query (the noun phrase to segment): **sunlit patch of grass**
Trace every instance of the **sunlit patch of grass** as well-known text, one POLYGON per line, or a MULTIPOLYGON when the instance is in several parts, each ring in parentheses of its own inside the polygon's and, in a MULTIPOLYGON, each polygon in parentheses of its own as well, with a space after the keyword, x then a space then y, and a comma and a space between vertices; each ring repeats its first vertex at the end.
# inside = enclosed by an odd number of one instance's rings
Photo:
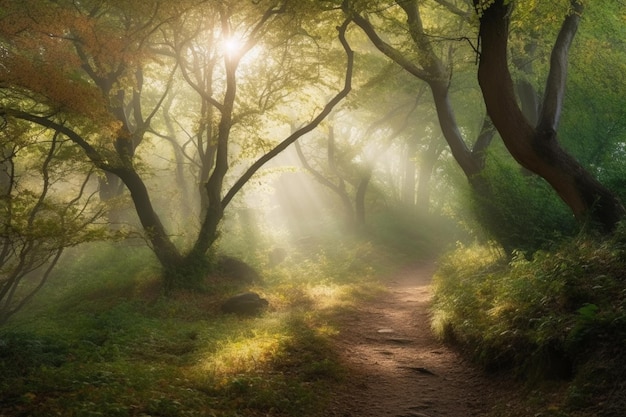
POLYGON ((336 308, 346 304, 353 304, 355 299, 350 299, 346 297, 349 287, 345 285, 341 286, 331 285, 317 285, 308 288, 308 292, 309 296, 313 301, 315 308, 322 310, 326 310, 336 308))
POLYGON ((266 284, 274 290, 269 302, 278 310, 291 309, 328 311, 352 305, 380 293, 383 287, 376 279, 386 265, 383 260, 386 255, 380 253, 369 243, 356 243, 352 245, 336 242, 329 248, 324 246, 309 248, 303 253, 295 253, 279 266, 265 270, 266 284), (378 269, 373 269, 374 261, 378 269))
POLYGON ((276 355, 284 341, 290 337, 286 329, 265 329, 261 330, 255 329, 246 329, 248 334, 233 335, 227 339, 219 341, 213 350, 200 359, 197 365, 193 367, 193 371, 201 373, 217 381, 222 380, 227 377, 243 373, 266 371, 269 364, 276 355))
POLYGON ((431 326, 435 334, 441 338, 449 340, 458 337, 454 332, 463 334, 464 330, 460 330, 458 326, 468 326, 465 332, 473 334, 472 328, 477 328, 477 323, 482 323, 489 314, 495 312, 494 301, 496 294, 497 279, 491 273, 499 270, 506 265, 507 259, 499 248, 493 245, 476 245, 466 246, 458 243, 456 250, 448 253, 439 260, 438 269, 433 279, 434 293, 434 304, 431 322, 431 326), (467 318, 473 318, 472 322, 467 318))

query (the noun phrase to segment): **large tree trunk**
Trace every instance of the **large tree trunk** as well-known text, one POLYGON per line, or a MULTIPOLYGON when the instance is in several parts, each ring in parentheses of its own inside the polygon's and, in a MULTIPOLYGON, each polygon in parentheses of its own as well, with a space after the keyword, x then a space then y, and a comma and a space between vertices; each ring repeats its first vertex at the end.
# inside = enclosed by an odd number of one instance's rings
POLYGON ((612 231, 624 214, 624 208, 614 194, 601 185, 581 164, 561 147, 557 138, 557 127, 563 100, 567 67, 567 56, 570 44, 576 32, 582 7, 576 0, 572 0, 575 11, 566 18, 553 49, 549 74, 541 113, 536 127, 532 126, 522 112, 518 104, 511 75, 508 68, 507 51, 510 4, 505 5, 503 0, 497 0, 480 17, 480 36, 482 47, 479 64, 478 77, 488 113, 512 156, 525 168, 541 176, 551 185, 580 221, 590 220, 606 232, 612 231))
POLYGON ((124 168, 120 169, 114 169, 114 173, 120 177, 130 192, 137 214, 154 252, 160 263, 167 270, 172 270, 181 266, 183 258, 178 250, 171 240, 153 207, 145 184, 137 172, 131 168, 124 168))

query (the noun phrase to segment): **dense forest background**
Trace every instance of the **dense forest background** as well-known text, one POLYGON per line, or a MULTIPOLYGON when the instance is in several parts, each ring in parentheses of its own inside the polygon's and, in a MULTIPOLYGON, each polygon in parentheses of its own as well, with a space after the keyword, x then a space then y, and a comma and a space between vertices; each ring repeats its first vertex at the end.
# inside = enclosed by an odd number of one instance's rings
MULTIPOLYGON (((113 398, 127 386, 121 378, 139 348, 126 339, 136 332, 146 357, 158 364, 177 356, 180 367, 199 350, 210 356, 203 369, 212 369, 211 380, 186 375, 223 400, 216 409, 270 409, 294 416, 306 407, 305 383, 249 376, 260 356, 284 364, 290 342, 315 359, 290 359, 308 383, 312 374, 338 378, 323 343, 322 318, 290 310, 323 294, 329 303, 367 298, 377 287, 373 279, 382 271, 419 260, 438 259, 432 325, 436 333, 491 371, 509 370, 526 381, 560 380, 565 393, 553 415, 619 415, 626 409, 622 344, 626 341, 623 204, 626 194, 626 98, 626 5, 618 0, 604 2, 501 0, 304 1, 10 0, 0 1, 0 366, 9 376, 0 386, 7 399, 0 410, 64 410, 65 404, 39 398, 54 380, 52 369, 68 377, 64 391, 77 392, 76 383, 107 385, 113 398), (267 295, 275 315, 246 323, 220 316, 218 300, 249 288, 267 295), (221 339, 244 343, 245 334, 266 335, 240 357, 221 339), (255 391, 257 404, 237 402, 246 389, 255 391), (301 405, 279 403, 286 392, 301 405), (104 362, 111 366, 105 374, 95 369, 104 362), (201 331, 197 319, 212 323, 201 331), (85 361, 65 363, 73 355, 85 361)), ((177 384, 157 404, 142 400, 143 413, 185 416, 183 385, 177 384)), ((80 402, 85 416, 111 401, 83 391, 88 400, 67 399, 70 409, 80 402)), ((151 377, 146 366, 130 384, 138 393, 151 377)), ((159 368, 165 379, 182 377, 173 369, 159 368)))

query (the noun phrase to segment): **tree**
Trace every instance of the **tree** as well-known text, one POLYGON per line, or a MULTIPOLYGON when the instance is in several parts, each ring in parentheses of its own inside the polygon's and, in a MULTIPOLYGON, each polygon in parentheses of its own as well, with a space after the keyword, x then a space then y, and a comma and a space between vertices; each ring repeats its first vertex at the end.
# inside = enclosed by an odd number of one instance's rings
MULTIPOLYGON (((442 35, 433 35, 427 32, 422 15, 422 8, 427 7, 414 0, 403 0, 384 5, 345 0, 342 4, 342 11, 361 28, 376 48, 414 77, 426 83, 430 88, 442 132, 452 154, 471 184, 478 190, 482 190, 480 176, 484 164, 485 150, 492 140, 494 132, 488 119, 485 120, 472 148, 469 148, 458 124, 450 99, 450 86, 452 63, 446 63, 441 55, 452 57, 453 47, 443 48, 438 56, 438 50, 433 43, 433 39, 442 39, 442 35), (389 31, 400 38, 404 45, 409 44, 410 48, 397 47, 384 40, 374 24, 373 19, 379 22, 392 22, 393 27, 389 31), (401 9, 406 23, 400 23, 400 17, 393 5, 401 9)), ((467 23, 469 14, 448 2, 440 1, 452 11, 452 15, 460 17, 458 23, 463 24, 467 23)), ((457 25, 448 20, 445 25, 434 25, 432 26, 449 28, 457 25)), ((460 39, 456 35, 453 39, 460 39)))
MULTIPOLYGON (((265 38, 286 42, 273 27, 281 27, 290 16, 290 2, 243 4, 239 2, 210 3, 193 1, 174 4, 159 0, 138 3, 54 1, 44 4, 28 1, 18 5, 7 2, 1 7, 12 12, 1 34, 9 64, 0 69, 6 90, 1 111, 10 123, 20 119, 44 127, 72 141, 104 175, 107 185, 119 179, 129 191, 136 212, 149 244, 163 267, 166 287, 187 286, 201 277, 206 265, 206 253, 218 237, 218 226, 224 215, 224 210, 246 183, 261 167, 301 136, 314 129, 349 92, 352 67, 352 52, 344 36, 348 21, 338 27, 339 40, 347 61, 343 87, 300 128, 267 150, 225 189, 226 176, 229 171, 232 130, 236 120, 246 115, 245 109, 238 108, 239 66, 246 55, 265 38), (215 132, 205 136, 209 147, 198 148, 206 153, 201 156, 203 168, 208 168, 205 176, 200 177, 205 204, 200 220, 200 229, 191 249, 183 252, 174 244, 153 203, 149 189, 138 166, 140 149, 171 89, 179 68, 184 79, 216 114, 202 113, 210 127, 217 120, 215 132), (211 27, 220 41, 227 41, 232 36, 242 36, 239 51, 222 50, 217 58, 221 64, 215 95, 209 84, 198 85, 192 76, 184 47, 194 36, 204 32, 192 33, 190 38, 175 39, 175 35, 186 35, 180 28, 189 22, 196 23, 217 15, 217 25, 211 27), (149 97, 144 91, 148 85, 156 92, 149 97), (48 71, 47 78, 43 78, 42 69, 48 71), (144 114, 149 103, 150 112, 144 114)), ((256 86, 262 91, 273 87, 262 83, 256 86)), ((255 114, 263 114, 262 104, 255 114)), ((268 48, 262 52, 270 55, 273 51, 268 48)), ((254 87, 254 80, 249 80, 248 85, 254 87)))
POLYGON ((98 204, 95 191, 89 191, 89 184, 94 171, 83 165, 84 173, 75 171, 76 165, 70 169, 67 162, 76 156, 68 141, 56 133, 49 139, 39 136, 30 135, 23 123, 6 127, 0 133, 0 146, 4 152, 0 162, 0 177, 1 181, 0 198, 0 326, 19 310, 42 288, 65 249, 89 241, 106 238, 105 229, 97 224, 103 213, 102 207, 98 204))
POLYGON ((562 148, 558 139, 557 132, 564 101, 569 48, 576 33, 583 9, 581 1, 571 0, 571 10, 564 20, 552 50, 549 73, 536 125, 532 125, 520 109, 508 65, 508 32, 512 3, 501 0, 489 2, 474 0, 480 19, 480 38, 482 47, 480 55, 478 77, 488 113, 512 156, 525 168, 541 176, 550 184, 579 220, 583 222, 589 220, 605 232, 611 232, 624 215, 624 208, 615 195, 601 184, 573 157, 562 148))
POLYGON ((305 155, 301 141, 297 141, 295 144, 296 153, 301 164, 305 171, 309 173, 315 181, 325 187, 338 197, 341 203, 344 221, 348 228, 352 227, 354 223, 354 212, 352 200, 347 185, 350 181, 338 166, 341 161, 340 152, 337 142, 334 123, 334 117, 329 118, 324 139, 326 143, 322 144, 315 143, 314 148, 316 149, 325 148, 325 160, 318 160, 310 155, 305 155))

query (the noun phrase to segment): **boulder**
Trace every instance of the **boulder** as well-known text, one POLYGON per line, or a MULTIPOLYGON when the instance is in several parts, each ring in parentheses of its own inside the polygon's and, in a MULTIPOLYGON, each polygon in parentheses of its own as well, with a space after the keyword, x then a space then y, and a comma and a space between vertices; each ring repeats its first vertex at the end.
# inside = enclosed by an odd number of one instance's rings
POLYGON ((234 282, 249 283, 253 283, 260 282, 261 280, 260 274, 252 267, 244 262, 236 258, 230 256, 222 255, 217 259, 217 269, 220 274, 229 278, 234 282))
POLYGON ((252 292, 248 292, 233 296, 224 302, 221 307, 222 312, 227 313, 232 313, 247 316, 253 316, 259 314, 268 307, 268 301, 260 297, 259 294, 252 292))

